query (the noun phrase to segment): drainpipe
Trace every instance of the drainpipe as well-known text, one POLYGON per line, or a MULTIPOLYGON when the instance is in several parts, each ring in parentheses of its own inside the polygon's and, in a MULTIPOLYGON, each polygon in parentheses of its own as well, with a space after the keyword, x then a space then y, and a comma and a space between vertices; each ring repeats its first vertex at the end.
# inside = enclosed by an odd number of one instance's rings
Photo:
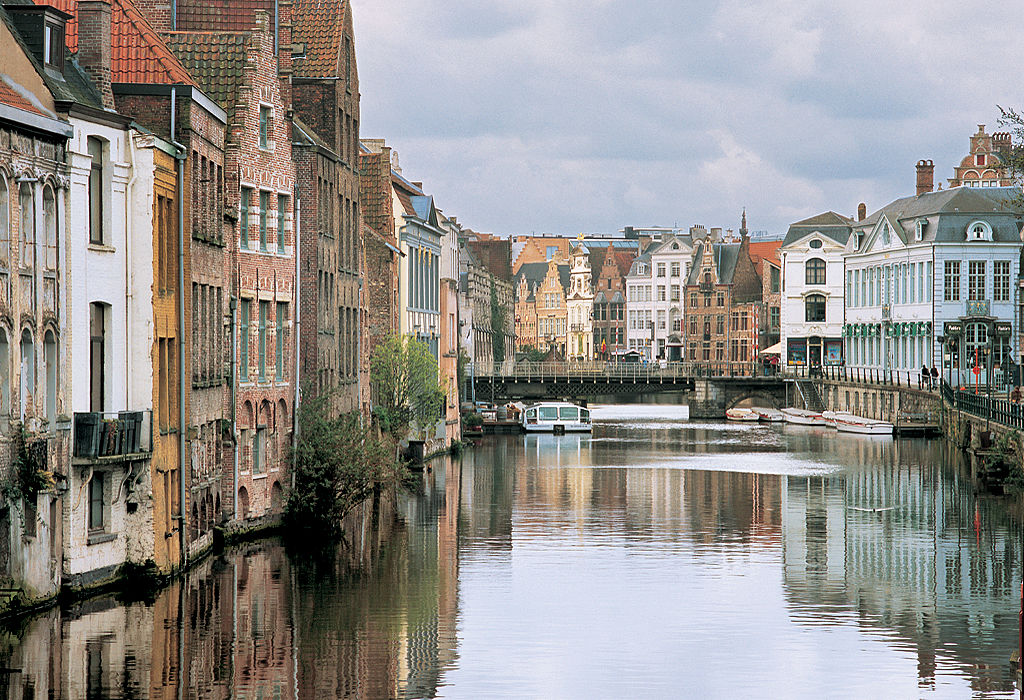
POLYGON ((187 148, 176 140, 176 88, 172 86, 170 111, 171 119, 171 141, 178 151, 176 158, 178 162, 177 172, 178 254, 178 297, 177 301, 179 382, 178 388, 179 420, 179 482, 180 488, 179 499, 180 515, 178 519, 178 530, 181 560, 179 566, 183 569, 187 566, 186 517, 186 486, 185 481, 186 453, 185 397, 186 393, 184 357, 185 341, 184 337, 185 323, 185 310, 182 302, 185 292, 184 265, 184 168, 188 155, 187 148))
POLYGON ((237 376, 238 350, 237 335, 238 321, 237 297, 231 296, 229 300, 229 308, 231 321, 229 335, 231 339, 231 393, 230 414, 232 441, 234 445, 232 493, 233 499, 233 519, 237 520, 238 516, 239 451, 238 444, 238 436, 236 424, 237 390, 237 376))
POLYGON ((300 256, 301 202, 297 184, 294 188, 295 220, 293 228, 295 263, 295 281, 293 293, 293 302, 295 331, 293 335, 295 339, 294 345, 295 367, 294 379, 293 432, 293 460, 291 474, 291 486, 294 490, 296 476, 297 462, 297 455, 294 448, 297 444, 299 436, 299 423, 298 416, 301 395, 300 388, 300 364, 301 328, 300 324, 301 294, 301 260, 300 256))

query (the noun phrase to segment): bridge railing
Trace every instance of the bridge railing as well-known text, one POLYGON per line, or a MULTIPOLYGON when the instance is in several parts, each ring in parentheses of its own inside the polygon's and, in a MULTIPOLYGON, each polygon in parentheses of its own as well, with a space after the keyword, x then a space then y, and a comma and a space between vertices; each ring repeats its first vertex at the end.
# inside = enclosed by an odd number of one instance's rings
POLYGON ((943 380, 941 390, 943 399, 955 409, 1017 429, 1024 429, 1024 405, 1005 397, 992 396, 975 391, 954 388, 943 380))
POLYGON ((596 378, 600 377, 623 380, 662 381, 668 379, 686 379, 702 377, 742 377, 765 376, 772 373, 771 367, 758 362, 731 362, 709 363, 681 362, 624 362, 590 361, 551 362, 507 361, 502 363, 478 362, 470 363, 468 375, 479 378, 490 377, 528 381, 564 378, 568 380, 583 380, 589 377, 596 378))
POLYGON ((923 381, 920 370, 886 370, 874 368, 861 368, 841 366, 824 366, 820 367, 803 367, 787 369, 786 374, 792 374, 796 376, 813 378, 818 377, 836 381, 924 389, 930 387, 932 383, 923 381))

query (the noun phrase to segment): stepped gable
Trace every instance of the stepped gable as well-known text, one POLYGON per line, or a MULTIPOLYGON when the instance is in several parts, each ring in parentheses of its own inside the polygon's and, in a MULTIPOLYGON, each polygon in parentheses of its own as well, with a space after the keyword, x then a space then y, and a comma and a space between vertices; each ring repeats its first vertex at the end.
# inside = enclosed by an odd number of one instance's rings
MULTIPOLYGON (((340 60, 345 60, 345 50, 342 45, 346 16, 350 10, 348 0, 299 0, 293 4, 292 16, 293 20, 292 43, 304 45, 304 57, 300 60, 297 55, 294 64, 293 75, 297 78, 319 78, 331 76, 344 75, 343 66, 338 65, 340 60)), ((354 60, 355 56, 349 56, 350 60, 354 60)))
MULTIPOLYGON (((193 79, 140 11, 129 0, 111 0, 111 83, 158 84, 182 84, 197 86, 193 79)), ((52 6, 77 18, 77 0, 36 0, 36 4, 52 6)), ((65 30, 65 44, 74 54, 78 47, 77 19, 68 20, 65 30)))
POLYGON ((229 113, 233 113, 240 104, 239 94, 246 78, 247 54, 249 42, 253 36, 251 32, 172 32, 162 35, 167 45, 205 93, 229 113))

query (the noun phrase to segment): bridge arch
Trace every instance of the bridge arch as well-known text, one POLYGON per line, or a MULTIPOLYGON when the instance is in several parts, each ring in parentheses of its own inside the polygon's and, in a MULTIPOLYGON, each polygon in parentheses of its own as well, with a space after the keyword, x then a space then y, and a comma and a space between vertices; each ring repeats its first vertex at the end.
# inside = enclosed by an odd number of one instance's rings
POLYGON ((746 400, 750 399, 755 406, 768 408, 779 409, 785 407, 784 402, 780 402, 777 396, 768 392, 753 390, 755 391, 742 392, 737 394, 730 398, 726 405, 726 410, 734 408, 739 404, 746 400))

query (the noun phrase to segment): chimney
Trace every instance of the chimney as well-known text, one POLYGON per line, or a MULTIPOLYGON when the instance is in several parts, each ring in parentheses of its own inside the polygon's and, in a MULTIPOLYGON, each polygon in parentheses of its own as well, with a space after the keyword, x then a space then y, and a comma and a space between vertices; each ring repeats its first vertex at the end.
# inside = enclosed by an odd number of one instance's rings
POLYGON ((857 215, 857 221, 863 221, 866 217, 866 204, 861 202, 858 206, 857 215))
POLYGON ((78 30, 78 62, 90 77, 101 95, 103 107, 109 110, 115 109, 111 86, 111 5, 109 0, 79 0, 77 8, 79 25, 78 30))
POLYGON ((917 163, 917 183, 916 192, 918 196, 932 191, 934 186, 934 165, 932 160, 922 160, 917 163))

